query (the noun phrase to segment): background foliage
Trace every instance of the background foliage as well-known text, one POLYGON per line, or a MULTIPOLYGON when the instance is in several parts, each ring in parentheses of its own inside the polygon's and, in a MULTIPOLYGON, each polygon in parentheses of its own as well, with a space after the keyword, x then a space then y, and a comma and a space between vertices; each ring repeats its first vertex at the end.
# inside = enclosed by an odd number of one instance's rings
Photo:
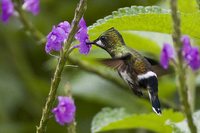
MULTIPOLYGON (((34 39, 24 33, 21 25, 19 21, 14 18, 7 24, 0 23, 0 37, 1 41, 0 58, 0 132, 5 133, 18 133, 34 132, 41 115, 41 110, 49 89, 51 76, 54 69, 56 60, 51 57, 44 52, 44 46, 37 44, 34 39)), ((158 5, 165 8, 165 10, 155 7, 147 7, 149 8, 140 7, 134 12, 137 16, 124 15, 124 24, 118 18, 109 20, 110 16, 97 22, 100 26, 90 27, 89 31, 91 39, 94 39, 103 31, 113 26, 121 32, 125 39, 127 45, 138 50, 146 55, 150 56, 158 60, 161 46, 163 42, 171 42, 170 36, 162 33, 170 33, 171 29, 170 16, 168 12, 168 5, 165 1, 153 0, 131 0, 127 1, 121 0, 89 0, 88 5, 88 9, 85 15, 85 19, 88 25, 92 25, 96 20, 101 19, 122 7, 130 7, 135 5, 144 6, 153 6, 158 5), (125 23, 130 20, 135 20, 130 26, 125 23), (151 11, 153 15, 148 15, 151 11)), ((139 123, 138 119, 143 119, 148 122, 147 118, 151 122, 157 119, 161 122, 165 122, 166 117, 174 115, 173 122, 184 119, 181 113, 174 113, 170 110, 165 111, 169 113, 162 118, 154 118, 149 101, 135 96, 126 88, 123 88, 93 73, 86 71, 80 67, 76 68, 66 67, 62 78, 62 82, 59 88, 59 95, 64 95, 65 88, 72 87, 76 102, 77 108, 77 112, 78 132, 83 133, 87 133, 91 131, 91 125, 93 117, 104 107, 120 107, 125 108, 126 115, 122 115, 123 117, 128 116, 126 119, 130 117, 136 117, 134 123, 139 123), (142 113, 148 113, 143 115, 136 115, 142 113)), ((52 27, 62 21, 66 20, 71 21, 77 1, 67 0, 62 0, 56 1, 51 0, 47 1, 41 1, 41 13, 36 17, 29 14, 29 18, 35 25, 39 29, 45 34, 48 34, 52 27)), ((197 11, 195 4, 190 2, 192 8, 188 9, 185 3, 179 3, 179 9, 184 13, 182 17, 183 23, 183 33, 188 34, 195 38, 195 42, 198 42, 199 32, 199 13, 193 14, 186 14, 197 11)), ((175 107, 179 105, 175 84, 174 74, 159 78, 159 95, 161 100, 175 107)), ((109 57, 103 50, 93 47, 91 53, 87 56, 80 56, 79 52, 74 52, 71 56, 73 60, 70 62, 74 63, 77 59, 82 61, 87 65, 97 68, 101 71, 108 72, 109 75, 116 77, 119 82, 124 83, 118 77, 116 72, 97 64, 93 60, 94 58, 109 57)), ((66 132, 68 128, 60 126, 51 118, 47 132, 66 132)), ((153 126, 147 130, 141 129, 126 130, 130 128, 119 131, 111 131, 112 133, 141 132, 150 132, 155 131, 160 132, 163 128, 161 127, 156 130, 152 130, 153 126)), ((122 14, 126 14, 129 9, 125 8, 113 13, 114 18, 122 14)), ((196 100, 195 110, 200 109, 200 102, 196 100)), ((200 92, 197 87, 196 97, 200 96, 200 92)), ((167 132, 172 129, 165 128, 167 132)), ((123 120, 128 123, 133 121, 123 120)), ((109 129, 109 126, 102 129, 109 129)), ((143 127, 142 124, 138 127, 143 127)), ((97 115, 94 120, 99 116, 97 115)), ((197 83, 199 81, 197 77, 197 83)))

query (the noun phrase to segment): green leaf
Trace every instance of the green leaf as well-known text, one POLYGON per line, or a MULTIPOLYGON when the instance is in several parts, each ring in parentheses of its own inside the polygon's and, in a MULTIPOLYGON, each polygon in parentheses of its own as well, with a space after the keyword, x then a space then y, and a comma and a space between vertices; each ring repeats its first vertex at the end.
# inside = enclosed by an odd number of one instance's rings
POLYGON ((135 49, 139 51, 144 52, 152 53, 156 55, 158 55, 160 53, 161 47, 154 41, 148 38, 143 37, 135 34, 131 32, 121 32, 122 35, 125 41, 126 45, 135 49))
POLYGON ((113 130, 120 129, 142 128, 143 128, 157 132, 167 133, 172 132, 172 128, 171 126, 166 124, 166 123, 173 122, 177 122, 183 120, 184 117, 182 113, 178 112, 174 112, 171 110, 164 110, 162 115, 160 116, 159 116, 152 112, 153 113, 145 114, 141 114, 127 115, 127 113, 124 113, 124 110, 118 109, 106 109, 96 115, 93 120, 92 125, 92 131, 93 133, 103 131, 113 130))
MULTIPOLYGON (((159 55, 161 50, 161 45, 159 45, 156 41, 151 39, 150 37, 145 37, 141 35, 143 34, 138 35, 138 34, 131 31, 129 31, 123 32, 123 31, 119 33, 121 33, 127 46, 133 48, 138 51, 146 53, 149 53, 153 55, 159 55)), ((71 54, 73 54, 73 58, 74 57, 78 56, 76 57, 80 58, 80 56, 84 58, 93 58, 97 57, 100 58, 107 57, 102 55, 109 55, 105 51, 101 49, 96 47, 97 46, 93 46, 91 51, 89 55, 89 57, 87 57, 84 55, 80 55, 79 51, 77 50, 71 54)), ((161 36, 160 34, 159 36, 161 36)))
POLYGON ((128 116, 129 114, 122 108, 110 109, 112 108, 103 108, 102 111, 97 114, 94 118, 92 122, 92 133, 94 133, 102 130, 101 129, 101 128, 106 126, 113 122, 120 120, 128 116))
MULTIPOLYGON (((96 38, 103 32, 112 27, 115 27, 119 32, 134 31, 136 30, 141 31, 148 31, 164 33, 170 34, 172 32, 172 28, 171 17, 169 10, 161 9, 163 8, 153 6, 151 7, 131 6, 133 7, 128 7, 122 8, 117 11, 115 11, 110 15, 106 17, 103 19, 98 20, 96 23, 89 27, 89 31, 90 39, 92 40, 96 38)), ((188 14, 181 13, 181 26, 183 34, 187 34, 194 37, 199 38, 200 30, 200 22, 199 24, 200 18, 200 14, 199 12, 197 13, 192 13, 188 14)))
POLYGON ((191 13, 193 13, 198 12, 198 8, 197 1, 195 0, 178 0, 178 7, 180 12, 191 13))

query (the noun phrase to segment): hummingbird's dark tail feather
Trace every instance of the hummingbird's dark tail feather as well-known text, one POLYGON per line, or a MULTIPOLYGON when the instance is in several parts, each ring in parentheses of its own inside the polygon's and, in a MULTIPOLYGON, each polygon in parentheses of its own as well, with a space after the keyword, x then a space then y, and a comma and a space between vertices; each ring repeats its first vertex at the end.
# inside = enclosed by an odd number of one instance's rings
POLYGON ((147 93, 149 93, 149 97, 152 104, 152 108, 155 113, 159 115, 161 115, 162 112, 161 111, 159 99, 157 93, 156 95, 150 92, 147 93))
POLYGON ((160 104, 158 96, 158 84, 157 77, 155 76, 151 76, 153 77, 149 77, 148 80, 148 91, 150 100, 152 104, 152 108, 155 113, 159 115, 161 115, 161 111, 160 104))
POLYGON ((148 72, 148 73, 141 75, 137 76, 139 77, 139 83, 141 87, 149 89, 148 90, 149 96, 152 106, 153 111, 157 114, 160 115, 161 115, 161 111, 160 104, 158 96, 158 82, 156 74, 153 72, 148 72))

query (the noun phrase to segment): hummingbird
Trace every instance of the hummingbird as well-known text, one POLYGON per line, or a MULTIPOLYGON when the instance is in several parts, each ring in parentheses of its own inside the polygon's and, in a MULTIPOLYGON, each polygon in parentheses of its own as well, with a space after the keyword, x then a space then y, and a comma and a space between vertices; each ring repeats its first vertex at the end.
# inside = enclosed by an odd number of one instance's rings
POLYGON ((154 67, 159 65, 160 64, 156 61, 150 58, 144 56, 137 51, 131 48, 127 47, 121 34, 113 27, 103 33, 95 40, 86 44, 90 45, 93 44, 103 49, 109 53, 112 58, 104 59, 103 58, 100 62, 107 66, 116 70, 117 70, 121 78, 127 83, 129 87, 133 92, 136 95, 140 97, 143 96, 143 91, 145 88, 148 92, 150 101, 152 105, 152 109, 156 114, 161 115, 161 108, 158 96, 158 84, 157 73, 159 73, 159 69, 156 69, 159 67, 154 67))

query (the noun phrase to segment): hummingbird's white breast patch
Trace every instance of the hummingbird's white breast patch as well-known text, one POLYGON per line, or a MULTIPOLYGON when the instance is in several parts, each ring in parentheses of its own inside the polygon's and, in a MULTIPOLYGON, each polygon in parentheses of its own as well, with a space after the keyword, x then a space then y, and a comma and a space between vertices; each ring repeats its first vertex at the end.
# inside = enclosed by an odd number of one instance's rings
POLYGON ((147 79, 147 78, 155 76, 156 77, 157 77, 156 73, 155 73, 151 71, 146 72, 148 73, 142 74, 141 74, 137 76, 139 80, 143 79, 147 79))
POLYGON ((98 45, 103 47, 104 45, 101 40, 99 40, 95 43, 98 45))

